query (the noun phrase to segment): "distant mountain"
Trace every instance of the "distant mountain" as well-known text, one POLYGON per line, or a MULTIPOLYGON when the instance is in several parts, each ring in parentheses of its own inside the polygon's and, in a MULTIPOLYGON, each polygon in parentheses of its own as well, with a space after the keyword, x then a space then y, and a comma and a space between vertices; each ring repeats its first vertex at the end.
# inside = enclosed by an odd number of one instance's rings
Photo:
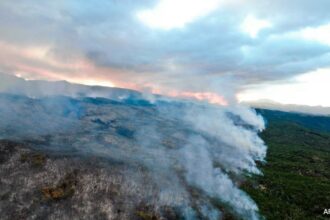
POLYGON ((58 95, 74 97, 101 97, 108 98, 114 100, 121 100, 129 98, 140 99, 142 98, 142 94, 137 91, 127 89, 106 87, 100 86, 89 86, 78 84, 73 84, 66 81, 54 81, 32 80, 26 80, 12 75, 0 73, 0 92, 5 93, 19 95, 24 95, 30 97, 39 97, 54 96, 58 95))
POLYGON ((300 113, 288 112, 272 110, 264 109, 257 109, 257 112, 261 114, 264 118, 266 121, 266 123, 288 122, 298 124, 301 126, 305 127, 318 132, 330 132, 330 117, 324 116, 320 116, 309 114, 300 113))
POLYGON ((283 104, 279 103, 269 100, 257 100, 259 101, 249 102, 244 103, 252 107, 257 108, 263 109, 276 110, 287 112, 293 112, 310 114, 317 115, 326 115, 330 116, 330 107, 316 106, 299 105, 289 104, 283 104))

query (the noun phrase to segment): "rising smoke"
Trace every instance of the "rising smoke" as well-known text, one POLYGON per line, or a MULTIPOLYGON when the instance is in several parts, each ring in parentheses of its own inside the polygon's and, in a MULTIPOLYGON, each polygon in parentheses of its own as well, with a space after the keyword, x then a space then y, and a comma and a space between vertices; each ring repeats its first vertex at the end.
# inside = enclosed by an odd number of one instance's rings
POLYGON ((147 170, 151 183, 156 184, 159 190, 158 195, 150 199, 155 206, 170 206, 179 207, 180 211, 185 219, 219 219, 222 215, 222 211, 218 209, 216 204, 225 205, 235 213, 245 219, 259 219, 258 207, 250 197, 239 188, 239 183, 245 174, 260 174, 255 161, 263 161, 266 154, 266 147, 257 134, 264 129, 264 123, 261 117, 253 110, 246 107, 234 105, 226 106, 217 106, 204 103, 171 99, 153 98, 152 102, 132 96, 126 96, 113 100, 102 98, 88 98, 88 94, 79 97, 51 96, 28 97, 21 93, 17 95, 12 89, 9 93, 2 93, 0 97, 0 137, 21 140, 32 140, 39 144, 40 148, 60 153, 62 152, 98 156, 132 166, 138 165, 147 170))

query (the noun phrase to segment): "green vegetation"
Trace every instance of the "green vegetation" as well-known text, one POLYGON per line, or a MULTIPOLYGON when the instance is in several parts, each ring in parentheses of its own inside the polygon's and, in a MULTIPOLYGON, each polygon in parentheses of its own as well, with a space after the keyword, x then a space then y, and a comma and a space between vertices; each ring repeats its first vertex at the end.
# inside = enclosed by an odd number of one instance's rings
POLYGON ((275 118, 264 110, 263 114, 268 122, 267 128, 261 135, 268 146, 267 163, 259 165, 264 176, 252 176, 243 186, 244 190, 255 200, 259 207, 261 213, 267 220, 278 219, 307 219, 329 219, 330 216, 323 215, 323 210, 330 208, 330 135, 325 128, 327 126, 321 126, 322 129, 317 129, 321 124, 316 126, 312 124, 306 127, 306 117, 308 117, 309 123, 313 123, 312 116, 299 116, 293 117, 292 113, 288 113, 289 117, 286 117, 285 113, 280 117, 275 118), (304 122, 300 124, 299 117, 305 117, 304 122))

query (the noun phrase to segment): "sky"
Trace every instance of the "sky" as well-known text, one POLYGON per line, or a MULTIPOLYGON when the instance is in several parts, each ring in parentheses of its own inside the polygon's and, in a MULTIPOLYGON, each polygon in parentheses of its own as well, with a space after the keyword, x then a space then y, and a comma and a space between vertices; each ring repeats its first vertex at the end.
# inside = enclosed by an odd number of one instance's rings
POLYGON ((294 0, 290 1, 278 0, 215 0, 101 0, 97 1, 59 0, 55 1, 26 0, 22 1, 0 1, 0 72, 16 75, 26 79, 65 80, 76 83, 130 88, 142 91, 174 96, 192 97, 222 104, 241 101, 269 100, 286 104, 330 106, 330 24, 330 0, 294 0))

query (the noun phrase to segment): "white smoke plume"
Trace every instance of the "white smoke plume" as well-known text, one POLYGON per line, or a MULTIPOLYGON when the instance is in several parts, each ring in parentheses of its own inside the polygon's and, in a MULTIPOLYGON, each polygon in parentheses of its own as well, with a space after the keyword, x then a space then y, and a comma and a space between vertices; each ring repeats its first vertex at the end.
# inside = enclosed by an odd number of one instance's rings
POLYGON ((264 123, 261 117, 253 110, 243 106, 232 105, 228 106, 219 106, 203 103, 153 97, 153 103, 141 99, 143 96, 133 96, 127 95, 123 98, 118 98, 114 100, 101 98, 88 98, 85 90, 85 95, 71 97, 57 96, 41 96, 33 98, 11 90, 11 94, 1 93, 0 98, 0 137, 22 140, 33 140, 39 143, 40 147, 52 151, 99 156, 130 165, 138 165, 149 171, 149 181, 158 186, 159 193, 148 201, 157 206, 168 205, 178 207, 185 219, 220 219, 223 212, 217 208, 218 203, 230 208, 232 212, 244 219, 259 219, 258 207, 250 197, 239 188, 239 182, 244 175, 251 173, 260 174, 255 161, 263 161, 266 155, 266 147, 257 134, 264 129, 264 123), (197 197, 192 195, 191 190, 199 192, 197 197))

